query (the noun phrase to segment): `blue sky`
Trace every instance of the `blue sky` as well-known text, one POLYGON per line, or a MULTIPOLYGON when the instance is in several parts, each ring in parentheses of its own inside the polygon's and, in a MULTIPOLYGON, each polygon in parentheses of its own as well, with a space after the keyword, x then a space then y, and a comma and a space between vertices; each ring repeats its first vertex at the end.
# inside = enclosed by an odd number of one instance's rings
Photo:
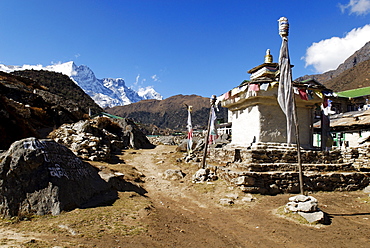
POLYGON ((78 65, 87 65, 93 70, 97 78, 124 78, 127 85, 134 88, 152 86, 166 98, 178 94, 195 94, 203 96, 220 95, 249 78, 248 70, 264 62, 265 49, 270 49, 276 63, 278 59, 281 39, 278 33, 278 19, 283 16, 288 17, 290 25, 289 46, 291 61, 294 65, 293 78, 334 69, 348 57, 370 40, 370 0, 339 0, 281 1, 271 0, 259 1, 237 0, 67 0, 60 1, 39 0, 2 0, 0 11, 0 63, 8 65, 41 64, 45 66, 55 63, 64 63, 72 60, 78 65))

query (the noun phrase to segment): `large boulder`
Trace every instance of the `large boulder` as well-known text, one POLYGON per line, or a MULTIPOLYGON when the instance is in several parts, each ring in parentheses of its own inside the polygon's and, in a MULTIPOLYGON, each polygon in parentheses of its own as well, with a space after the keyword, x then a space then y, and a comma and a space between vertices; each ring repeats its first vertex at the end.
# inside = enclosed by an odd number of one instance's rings
POLYGON ((148 139, 146 136, 134 122, 130 119, 126 118, 121 118, 123 119, 114 119, 113 121, 117 123, 122 129, 124 134, 128 136, 129 136, 131 149, 132 148, 137 149, 151 149, 155 147, 148 139))
POLYGON ((112 119, 104 117, 99 117, 92 119, 78 122, 71 124, 63 124, 62 126, 50 133, 49 137, 66 146, 79 157, 86 160, 99 161, 109 161, 111 157, 112 152, 119 151, 126 148, 133 148, 137 149, 144 148, 155 148, 132 120, 126 119, 112 119))
POLYGON ((67 211, 76 208, 80 208, 89 203, 91 199, 95 200, 100 198, 112 202, 117 198, 117 191, 106 181, 100 177, 96 168, 81 160, 72 152, 64 146, 52 140, 41 140, 34 138, 27 138, 13 143, 9 149, 0 155, 0 215, 5 217, 20 216, 35 214, 39 215, 50 214, 57 215, 63 210, 67 211))

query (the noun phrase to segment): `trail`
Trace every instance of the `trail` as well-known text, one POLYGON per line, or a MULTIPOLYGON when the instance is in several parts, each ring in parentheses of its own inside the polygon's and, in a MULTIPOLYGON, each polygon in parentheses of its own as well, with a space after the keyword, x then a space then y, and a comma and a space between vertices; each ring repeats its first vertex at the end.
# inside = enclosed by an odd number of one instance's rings
MULTIPOLYGON (((223 206, 219 205, 219 199, 224 197, 224 193, 216 192, 203 194, 190 182, 192 174, 188 173, 182 182, 164 180, 161 176, 166 169, 172 169, 176 166, 166 162, 173 155, 174 147, 158 146, 153 150, 140 150, 139 154, 130 161, 135 167, 146 175, 145 188, 155 207, 155 215, 148 221, 149 227, 148 237, 154 242, 156 247, 353 247, 366 247, 370 241, 370 235, 367 230, 370 226, 370 208, 368 204, 360 204, 355 201, 357 195, 364 195, 360 192, 346 192, 345 196, 352 196, 352 204, 355 204, 357 209, 349 209, 359 211, 365 215, 332 216, 332 224, 328 226, 321 225, 314 227, 300 224, 281 217, 275 214, 276 210, 287 203, 291 195, 259 196, 256 203, 247 203, 241 206, 223 206), (352 244, 347 243, 349 238, 352 244)), ((319 193, 314 195, 322 205, 325 212, 329 213, 342 213, 348 211, 348 205, 338 204, 338 200, 343 201, 344 197, 337 196, 344 193, 337 192, 319 193)), ((181 169, 187 169, 185 162, 181 169)))

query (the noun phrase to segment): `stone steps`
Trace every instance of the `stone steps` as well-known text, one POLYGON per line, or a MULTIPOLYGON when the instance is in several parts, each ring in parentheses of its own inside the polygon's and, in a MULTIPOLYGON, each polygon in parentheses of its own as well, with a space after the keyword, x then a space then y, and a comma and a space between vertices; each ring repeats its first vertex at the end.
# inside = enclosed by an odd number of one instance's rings
MULTIPOLYGON (((295 171, 267 171, 261 172, 240 170, 240 168, 219 167, 218 172, 218 176, 233 185, 238 187, 243 191, 247 193, 273 194, 284 193, 299 193, 299 173, 295 171)), ((307 191, 344 191, 359 190, 364 188, 370 184, 370 172, 346 171, 347 172, 329 171, 324 172, 314 171, 304 171, 304 189, 307 191)))
MULTIPOLYGON (((233 168, 237 168, 242 170, 258 172, 275 171, 298 171, 298 163, 239 163, 235 163, 231 163, 233 168)), ((350 171, 357 171, 357 169, 350 163, 325 164, 316 164, 312 163, 308 164, 302 164, 302 170, 305 171, 325 172, 330 171, 343 171, 341 172, 350 171)))

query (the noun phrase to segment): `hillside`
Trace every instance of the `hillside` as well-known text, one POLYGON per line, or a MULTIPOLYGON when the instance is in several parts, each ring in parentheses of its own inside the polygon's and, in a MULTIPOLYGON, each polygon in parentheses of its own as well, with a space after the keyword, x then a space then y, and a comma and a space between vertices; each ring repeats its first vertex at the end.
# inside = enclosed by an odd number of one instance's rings
POLYGON ((97 113, 102 111, 102 108, 97 105, 92 98, 85 93, 81 88, 66 75, 59 73, 50 71, 42 70, 25 70, 23 71, 15 71, 11 73, 13 75, 28 78, 37 82, 41 85, 45 86, 50 93, 55 94, 59 96, 72 101, 78 103, 78 105, 84 112, 88 113, 89 107, 93 113, 97 113))
POLYGON ((321 74, 307 75, 295 79, 295 81, 302 81, 307 79, 312 78, 323 84, 327 87, 337 92, 362 87, 370 86, 369 79, 370 42, 367 42, 364 46, 349 57, 341 64, 340 64, 336 70, 332 70, 321 74))
POLYGON ((12 142, 27 137, 31 137, 44 138, 54 128, 59 126, 64 123, 72 123, 87 117, 89 107, 98 112, 102 110, 72 81, 69 78, 58 73, 42 71, 30 71, 28 72, 19 72, 18 75, 23 75, 22 77, 10 74, 4 72, 0 72, 0 138, 0 149, 7 149, 12 142), (25 77, 26 75, 32 78, 25 77))
MULTIPOLYGON (((202 128, 206 127, 208 119, 210 106, 210 100, 207 98, 195 95, 176 95, 163 100, 145 100, 125 106, 117 106, 106 110, 108 113, 131 119, 144 124, 152 124, 162 128, 168 128, 176 130, 182 130, 186 128, 187 120, 187 110, 186 105, 193 105, 192 120, 193 127, 198 126, 202 128)), ((217 118, 227 120, 227 109, 223 108, 219 108, 220 112, 216 112, 217 118)))
POLYGON ((344 71, 337 76, 325 82, 324 84, 327 88, 331 89, 336 92, 360 88, 365 87, 370 87, 370 59, 362 62, 351 68, 344 71))

